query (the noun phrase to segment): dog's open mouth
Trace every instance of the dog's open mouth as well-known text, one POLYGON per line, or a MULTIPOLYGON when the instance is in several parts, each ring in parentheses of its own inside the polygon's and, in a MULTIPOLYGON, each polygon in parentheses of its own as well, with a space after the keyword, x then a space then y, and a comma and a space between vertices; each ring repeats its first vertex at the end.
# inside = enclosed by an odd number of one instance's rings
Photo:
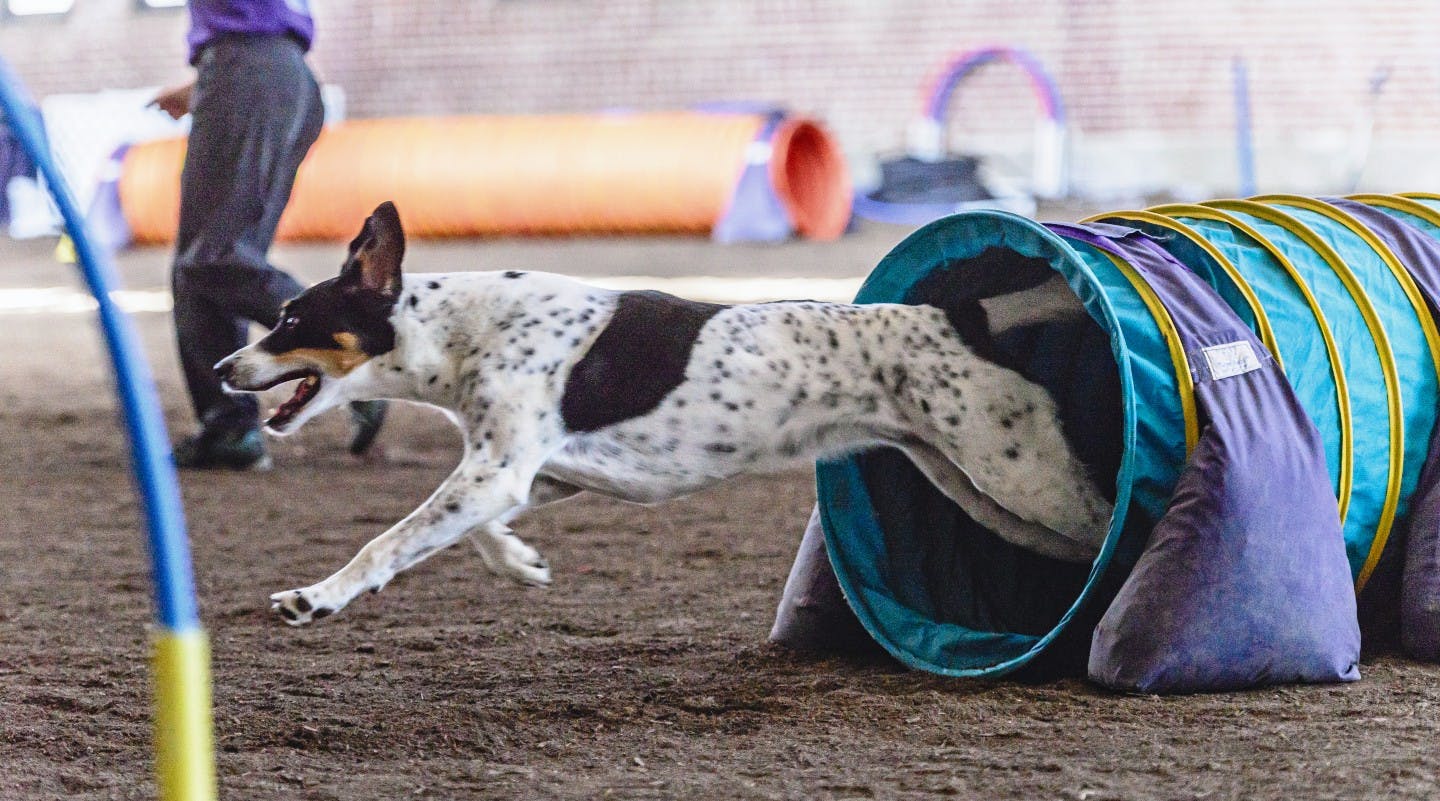
POLYGON ((286 373, 260 389, 268 389, 293 380, 299 379, 294 392, 290 398, 283 403, 274 411, 266 422, 266 426, 273 429, 281 429, 297 415, 317 394, 322 384, 322 377, 320 372, 311 367, 286 373))

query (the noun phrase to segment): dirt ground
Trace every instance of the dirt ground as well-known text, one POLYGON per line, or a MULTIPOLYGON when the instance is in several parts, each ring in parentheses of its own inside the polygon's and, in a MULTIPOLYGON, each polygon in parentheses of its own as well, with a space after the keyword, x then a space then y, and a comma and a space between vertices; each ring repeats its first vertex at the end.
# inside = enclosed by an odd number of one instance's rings
MULTIPOLYGON (((882 658, 821 658, 790 653, 765 640, 814 493, 808 473, 743 479, 698 496, 651 508, 586 497, 531 514, 516 529, 550 558, 557 580, 545 591, 509 585, 490 576, 466 544, 437 556, 336 616, 303 631, 284 627, 266 611, 267 594, 321 579, 429 493, 459 455, 459 439, 436 413, 404 407, 382 435, 385 460, 361 465, 343 455, 344 415, 332 414, 274 448, 277 466, 270 474, 189 473, 182 479, 205 623, 213 641, 217 754, 222 797, 229 799, 911 799, 1313 799, 1436 798, 1440 668, 1390 656, 1366 659, 1360 683, 1184 697, 1121 696, 1074 679, 1038 684, 949 680, 905 670, 882 658)), ((153 798, 147 661, 151 597, 136 504, 108 378, 91 318, 85 314, 0 313, 0 770, 0 800, 153 798)), ((462 243, 414 248, 411 269, 535 267, 592 274, 862 275, 904 232, 878 228, 835 244, 725 249, 694 240, 462 243)), ((168 316, 136 315, 174 432, 191 428, 171 349, 168 316)), ((75 284, 42 245, 0 243, 0 289, 75 284)), ((131 288, 161 287, 165 254, 152 249, 128 255, 121 265, 131 288)), ((338 265, 339 247, 282 249, 280 259, 315 280, 338 265)))

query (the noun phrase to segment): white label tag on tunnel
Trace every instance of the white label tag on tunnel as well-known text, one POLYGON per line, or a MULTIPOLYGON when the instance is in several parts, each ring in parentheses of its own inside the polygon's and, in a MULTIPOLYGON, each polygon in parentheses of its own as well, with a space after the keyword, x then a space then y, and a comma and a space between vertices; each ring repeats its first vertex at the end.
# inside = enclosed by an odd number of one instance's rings
POLYGON ((1255 353, 1250 341, 1241 341, 1206 347, 1203 351, 1212 380, 1218 380, 1239 375, 1260 369, 1262 365, 1255 353))

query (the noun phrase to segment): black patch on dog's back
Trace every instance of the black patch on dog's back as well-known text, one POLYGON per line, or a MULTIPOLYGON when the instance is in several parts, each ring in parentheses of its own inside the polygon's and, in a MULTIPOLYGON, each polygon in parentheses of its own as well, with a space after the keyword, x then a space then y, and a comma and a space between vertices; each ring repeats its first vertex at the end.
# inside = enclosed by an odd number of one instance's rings
POLYGON ((666 395, 682 382, 694 343, 705 323, 726 306, 686 300, 655 291, 621 292, 615 312, 583 358, 575 366, 568 377, 561 403, 562 420, 569 431, 592 431, 646 414, 656 408, 666 395))

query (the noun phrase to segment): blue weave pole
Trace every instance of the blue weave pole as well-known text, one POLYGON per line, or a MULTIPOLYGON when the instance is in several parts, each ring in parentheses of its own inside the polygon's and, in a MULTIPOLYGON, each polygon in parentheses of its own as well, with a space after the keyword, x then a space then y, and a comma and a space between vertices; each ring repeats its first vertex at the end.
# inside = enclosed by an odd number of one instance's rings
POLYGON ((1232 62, 1232 85, 1235 114, 1235 125, 1238 175, 1238 193, 1240 197, 1248 197, 1256 194, 1255 164, 1248 69, 1244 59, 1237 57, 1232 62))
POLYGON ((73 242, 83 278, 98 304, 99 317, 113 369, 131 451, 131 465, 141 498, 152 565, 158 627, 153 647, 156 707, 157 790, 164 801, 206 801, 215 798, 208 643, 198 617, 190 553, 178 483, 154 383, 132 323, 110 297, 119 282, 108 252, 94 245, 76 201, 52 157, 37 112, 9 64, 0 57, 0 108, 8 125, 44 177, 73 242))

